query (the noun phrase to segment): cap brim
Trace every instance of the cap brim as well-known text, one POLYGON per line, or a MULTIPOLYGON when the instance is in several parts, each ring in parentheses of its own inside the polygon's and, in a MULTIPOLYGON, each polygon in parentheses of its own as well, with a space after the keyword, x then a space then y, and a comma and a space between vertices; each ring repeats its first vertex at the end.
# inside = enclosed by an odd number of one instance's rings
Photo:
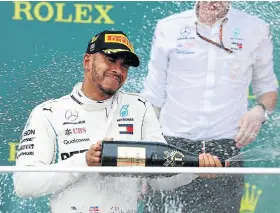
POLYGON ((140 65, 140 61, 137 55, 132 52, 131 52, 127 50, 119 50, 116 52, 109 52, 105 50, 102 50, 101 52, 106 55, 118 55, 122 56, 126 59, 128 60, 130 66, 137 67, 140 65))

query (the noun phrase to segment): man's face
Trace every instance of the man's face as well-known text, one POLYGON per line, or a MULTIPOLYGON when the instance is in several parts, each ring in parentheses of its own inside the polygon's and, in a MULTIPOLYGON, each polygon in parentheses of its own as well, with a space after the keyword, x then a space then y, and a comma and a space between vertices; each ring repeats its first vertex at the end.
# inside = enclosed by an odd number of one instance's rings
POLYGON ((87 63, 88 63, 88 67, 87 78, 104 94, 110 96, 114 95, 119 88, 123 85, 127 78, 128 71, 129 67, 130 66, 126 64, 125 59, 121 57, 105 55, 100 53, 96 53, 94 54, 85 56, 86 59, 86 57, 90 57, 90 58, 87 63))

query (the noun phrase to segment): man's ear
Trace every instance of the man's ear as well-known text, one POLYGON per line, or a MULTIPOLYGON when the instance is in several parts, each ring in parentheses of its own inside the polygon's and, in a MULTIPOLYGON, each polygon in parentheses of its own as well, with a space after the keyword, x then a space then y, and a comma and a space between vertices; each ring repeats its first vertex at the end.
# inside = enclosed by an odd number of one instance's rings
POLYGON ((90 70, 91 56, 90 54, 85 54, 83 60, 83 66, 85 71, 89 71, 90 70))

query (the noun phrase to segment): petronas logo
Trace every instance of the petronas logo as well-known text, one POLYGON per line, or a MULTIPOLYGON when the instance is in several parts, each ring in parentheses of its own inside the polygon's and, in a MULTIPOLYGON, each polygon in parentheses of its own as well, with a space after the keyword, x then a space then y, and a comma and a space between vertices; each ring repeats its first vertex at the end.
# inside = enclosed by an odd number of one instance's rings
POLYGON ((256 185, 252 185, 251 188, 249 183, 245 183, 244 185, 245 187, 245 191, 242 197, 240 209, 240 213, 254 213, 260 196, 262 194, 262 190, 261 189, 257 189, 256 185))

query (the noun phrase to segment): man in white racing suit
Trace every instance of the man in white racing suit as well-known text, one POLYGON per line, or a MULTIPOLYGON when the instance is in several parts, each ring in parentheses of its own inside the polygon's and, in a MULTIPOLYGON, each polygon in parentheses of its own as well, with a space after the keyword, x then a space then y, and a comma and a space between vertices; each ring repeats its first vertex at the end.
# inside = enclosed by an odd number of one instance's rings
MULTIPOLYGON (((48 101, 38 106, 32 111, 24 129, 18 150, 16 166, 32 166, 59 167, 63 168, 72 167, 100 166, 101 140, 151 141, 165 142, 156 116, 150 103, 140 95, 118 91, 126 79, 129 66, 139 67, 139 60, 135 53, 132 45, 125 34, 120 31, 103 31, 92 38, 89 42, 83 63, 84 69, 84 82, 76 84, 71 93, 59 99, 48 101)), ((137 195, 138 179, 125 177, 110 177, 99 174, 68 173, 55 173, 51 172, 37 173, 24 172, 14 174, 14 185, 17 195, 21 197, 36 197, 46 195, 51 195, 51 208, 53 213, 90 212, 99 212, 103 213, 114 212, 141 212, 137 207, 137 195)), ((151 181, 151 185, 157 188, 170 189, 190 182, 197 176, 193 175, 178 175, 164 181, 151 181)), ((200 158, 200 166, 221 166, 220 160, 210 155, 202 154, 200 158)))

